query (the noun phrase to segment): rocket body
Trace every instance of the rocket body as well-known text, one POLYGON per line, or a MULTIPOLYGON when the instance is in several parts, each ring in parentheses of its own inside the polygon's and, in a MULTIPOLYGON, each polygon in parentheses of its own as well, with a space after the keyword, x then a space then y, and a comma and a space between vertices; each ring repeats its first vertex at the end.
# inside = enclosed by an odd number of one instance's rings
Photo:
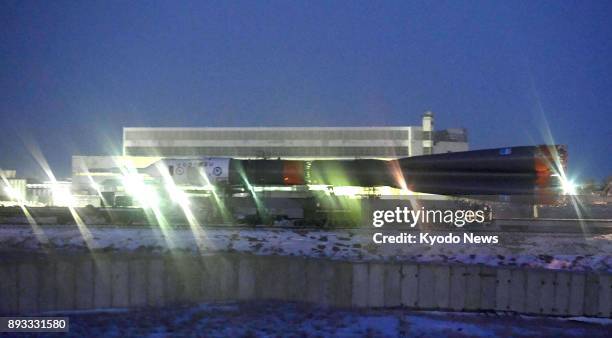
MULTIPOLYGON (((345 160, 314 160, 310 161, 288 160, 247 160, 223 158, 188 159, 164 159, 161 166, 167 169, 177 184, 197 185, 205 181, 210 184, 269 186, 321 185, 340 186, 387 186, 419 192, 446 195, 527 195, 545 193, 558 190, 560 173, 564 173, 567 156, 566 146, 535 146, 513 147, 419 156, 390 160, 365 159, 345 160)), ((154 175, 154 170, 147 169, 147 174, 154 175)), ((160 162, 154 165, 159 168, 160 162)))

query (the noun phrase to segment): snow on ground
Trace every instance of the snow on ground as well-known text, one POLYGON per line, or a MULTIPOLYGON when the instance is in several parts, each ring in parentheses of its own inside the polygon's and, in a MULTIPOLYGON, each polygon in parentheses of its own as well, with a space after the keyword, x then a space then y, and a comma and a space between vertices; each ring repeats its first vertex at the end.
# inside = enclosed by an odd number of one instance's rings
MULTIPOLYGON (((70 331, 68 336, 75 337, 188 337, 381 337, 505 337, 509 336, 522 337, 608 337, 612 326, 611 322, 591 323, 553 318, 531 317, 476 313, 414 312, 406 310, 349 310, 325 308, 295 303, 273 302, 252 302, 242 303, 232 302, 228 303, 213 303, 157 309, 145 309, 126 311, 69 312, 64 314, 70 318, 70 331)), ((63 314, 53 312, 54 316, 63 314)), ((50 337, 56 334, 46 334, 50 337)))
MULTIPOLYGON (((190 251, 208 254, 230 252, 252 253, 258 255, 277 255, 315 257, 325 257, 338 260, 360 261, 383 260, 422 262, 480 264, 491 266, 507 266, 538 267, 552 269, 612 271, 612 234, 598 235, 585 237, 580 234, 520 233, 499 233, 500 244, 375 244, 372 240, 373 229, 321 231, 311 230, 263 228, 259 229, 225 229, 214 228, 202 229, 200 235, 195 235, 190 229, 171 229, 165 233, 156 228, 91 227, 87 230, 91 233, 90 247, 95 250, 114 251, 140 251, 163 252, 170 250, 190 251)), ((0 231, 0 250, 24 249, 34 251, 44 248, 39 239, 46 238, 49 242, 46 246, 71 250, 83 250, 87 247, 82 234, 76 226, 47 226, 42 229, 44 236, 36 236, 30 228, 13 226, 1 226, 0 231)), ((398 234, 397 230, 390 230, 384 234, 398 234)), ((436 234, 447 235, 447 231, 436 234)))

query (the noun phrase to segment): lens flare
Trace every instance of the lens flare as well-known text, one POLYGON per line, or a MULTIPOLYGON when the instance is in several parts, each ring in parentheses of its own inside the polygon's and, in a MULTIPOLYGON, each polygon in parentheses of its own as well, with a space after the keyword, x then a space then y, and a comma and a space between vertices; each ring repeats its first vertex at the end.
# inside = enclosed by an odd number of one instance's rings
POLYGON ((74 198, 70 192, 70 189, 66 189, 66 186, 59 183, 44 156, 37 145, 32 142, 26 145, 27 146, 31 154, 47 176, 51 185, 52 194, 54 199, 57 197, 62 203, 65 203, 81 234, 86 245, 90 251, 94 247, 93 237, 87 226, 74 207, 74 198))
POLYGON ((564 195, 576 195, 577 191, 577 186, 572 180, 568 179, 565 177, 559 177, 561 185, 561 188, 564 195))
POLYGON ((122 159, 122 157, 115 157, 114 160, 121 173, 121 181, 124 189, 127 194, 137 201, 142 208, 148 221, 152 226, 153 231, 157 229, 153 225, 159 226, 160 234, 163 239, 166 243, 168 248, 174 248, 174 240, 171 233, 170 225, 160 208, 160 199, 156 190, 153 186, 145 184, 145 175, 139 173, 131 161, 122 159))
POLYGON ((126 193, 135 199, 141 207, 149 209, 154 209, 159 207, 160 203, 160 199, 157 192, 152 185, 145 184, 145 179, 143 175, 136 173, 129 172, 122 176, 121 180, 126 193))
POLYGON ((5 186, 4 189, 9 197, 18 204, 23 213, 32 229, 35 236, 40 243, 44 244, 48 244, 49 241, 41 227, 39 226, 27 208, 25 198, 15 189, 11 185, 7 178, 0 171, 0 177, 5 186))
POLYGON ((205 251, 208 243, 205 241, 206 235, 190 208, 191 204, 186 193, 179 188, 175 183, 167 167, 163 165, 163 162, 158 162, 156 167, 162 178, 166 190, 172 201, 178 204, 187 220, 198 248, 201 253, 205 251))
POLYGON ((205 190, 209 190, 212 195, 217 209, 221 214, 222 219, 224 223, 231 223, 232 219, 228 210, 227 209, 223 200, 219 195, 215 186, 211 184, 211 183, 204 169, 200 167, 198 171, 200 177, 204 183, 205 190))
MULTIPOLYGON (((558 148, 553 146, 548 148, 553 163, 547 163, 553 171, 550 177, 558 177, 561 187, 561 192, 567 196, 575 211, 577 219, 579 219, 580 226, 584 235, 588 234, 588 229, 585 222, 583 220, 585 216, 584 213, 586 209, 583 202, 576 193, 576 187, 572 180, 568 178, 565 166, 567 160, 565 150, 563 154, 559 154, 558 148)), ((555 144, 555 141, 542 107, 538 99, 538 106, 541 119, 541 127, 540 131, 543 135, 544 139, 547 144, 555 144)))

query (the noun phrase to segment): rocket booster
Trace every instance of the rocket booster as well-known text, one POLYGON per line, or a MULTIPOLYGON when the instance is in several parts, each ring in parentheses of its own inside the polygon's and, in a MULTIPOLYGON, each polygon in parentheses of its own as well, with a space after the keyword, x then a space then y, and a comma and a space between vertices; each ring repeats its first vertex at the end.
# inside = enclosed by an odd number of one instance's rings
POLYGON ((374 186, 388 186, 398 188, 405 188, 417 192, 447 195, 531 195, 556 191, 560 185, 560 173, 564 173, 567 159, 566 147, 561 145, 541 145, 491 149, 409 157, 393 160, 362 159, 348 160, 245 160, 225 158, 210 158, 195 160, 173 159, 163 159, 165 165, 178 184, 194 184, 199 176, 205 176, 206 181, 212 184, 272 186, 289 185, 374 186))

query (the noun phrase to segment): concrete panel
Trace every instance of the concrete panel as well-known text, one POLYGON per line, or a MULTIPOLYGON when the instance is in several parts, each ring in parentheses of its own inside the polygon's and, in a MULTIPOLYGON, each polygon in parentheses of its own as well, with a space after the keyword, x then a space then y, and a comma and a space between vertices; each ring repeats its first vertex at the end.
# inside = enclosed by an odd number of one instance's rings
POLYGON ((183 288, 182 283, 174 257, 164 259, 164 270, 165 274, 164 285, 164 300, 166 305, 176 304, 180 300, 180 296, 183 288))
POLYGON ((584 297, 586 280, 586 276, 583 274, 573 273, 571 276, 570 286, 569 309, 569 314, 575 316, 584 314, 584 297))
POLYGON ((503 268, 499 268, 497 271, 496 285, 495 308, 498 311, 510 311, 510 298, 511 276, 511 270, 503 268))
POLYGON ((114 307, 129 307, 129 266, 127 261, 118 259, 114 259, 111 264, 111 291, 112 289, 111 305, 114 307))
POLYGON ((464 309, 465 305, 466 295, 467 280, 466 275, 466 266, 461 266, 456 265, 451 267, 450 272, 450 308, 456 311, 460 311, 464 309))
POLYGON ((379 263, 369 263, 368 288, 368 306, 373 307, 380 307, 384 306, 384 265, 379 263))
POLYGON ((597 316, 602 317, 612 317, 612 275, 607 275, 601 274, 597 277, 599 277, 599 306, 597 316))
POLYGON ((525 312, 527 292, 526 294, 527 287, 527 283, 526 272, 521 269, 514 269, 511 271, 510 294, 510 310, 517 312, 525 312))
POLYGON ((222 300, 235 300, 238 292, 238 278, 237 263, 235 259, 220 256, 219 260, 220 282, 220 295, 219 295, 222 300))
POLYGON ((148 276, 147 291, 147 301, 148 305, 153 306, 163 306, 165 302, 164 297, 164 284, 165 276, 164 263, 162 259, 158 259, 154 258, 148 262, 148 271, 147 278, 148 276))
POLYGON ((584 300, 584 314, 587 316, 596 316, 598 312, 599 306, 599 280, 597 275, 593 273, 589 273, 586 277, 585 293, 584 300))
POLYGON ((436 308, 441 309, 448 309, 450 306, 450 266, 436 266, 435 269, 435 288, 434 292, 435 298, 435 304, 436 308))
POLYGON ((3 261, 0 265, 0 313, 5 314, 18 314, 18 288, 17 265, 3 261))
POLYGON ((219 275, 221 270, 221 266, 219 262, 219 258, 215 256, 204 256, 201 260, 201 275, 200 279, 202 294, 202 299, 206 301, 216 301, 221 300, 221 284, 220 286, 221 278, 219 275))
POLYGON ((334 270, 333 263, 323 260, 316 259, 318 260, 311 260, 306 263, 306 301, 312 303, 327 306, 332 304, 334 300, 334 270))
POLYGON ((57 292, 56 283, 56 264, 51 258, 38 264, 37 267, 40 273, 39 278, 39 311, 49 311, 56 310, 56 296, 57 292))
POLYGON ((429 265, 419 265, 418 290, 418 307, 424 309, 433 309, 436 305, 435 298, 435 266, 429 265))
POLYGON ((466 289, 465 310, 480 310, 481 285, 480 266, 466 266, 466 289))
POLYGON ((321 298, 321 272, 319 261, 311 260, 306 261, 306 296, 305 300, 310 303, 318 303, 321 298))
POLYGON ((147 278, 148 262, 144 259, 136 259, 129 262, 129 306, 134 307, 138 307, 143 306, 147 304, 147 278))
POLYGON ((271 299, 273 293, 270 289, 267 284, 270 279, 266 272, 269 268, 269 262, 258 257, 254 257, 252 263, 254 270, 254 299, 271 299))
MULTIPOLYGON (((288 300, 293 301, 305 301, 306 299, 307 280, 306 277, 306 260, 302 259, 289 259, 288 266, 286 267, 287 275, 287 292, 288 300)), ((350 290, 350 284, 346 288, 350 290)))
POLYGON ((153 305, 158 306, 165 305, 166 297, 177 302, 199 301, 202 297, 192 294, 191 284, 201 291, 203 286, 209 286, 211 300, 253 300, 259 297, 282 300, 307 300, 323 306, 394 307, 402 305, 422 309, 484 310, 513 311, 522 313, 611 317, 611 275, 601 274, 512 268, 496 268, 460 265, 456 266, 371 263, 354 263, 281 257, 213 256, 202 258, 189 255, 173 256, 172 260, 157 257, 132 259, 114 254, 112 262, 107 255, 101 255, 95 262, 87 256, 76 260, 54 258, 48 262, 23 263, 19 266, 13 263, 0 264, 0 314, 32 313, 39 310, 45 311, 153 305))
POLYGON ((203 287, 202 283, 205 276, 214 281, 214 300, 221 300, 221 288, 220 283, 222 270, 221 272, 220 258, 216 256, 212 256, 209 258, 205 258, 205 262, 211 263, 206 266, 212 265, 214 273, 204 275, 206 271, 202 268, 201 259, 187 255, 176 262, 181 286, 178 298, 181 303, 195 303, 203 300, 203 287))
POLYGON ((553 310, 554 306, 554 293, 555 287, 554 283, 555 279, 555 275, 554 272, 548 271, 541 272, 540 301, 540 306, 539 313, 544 314, 556 314, 553 310))
POLYGON ((56 302, 58 310, 71 310, 75 309, 75 267, 73 261, 59 260, 56 264, 56 279, 57 297, 56 302))
POLYGON ((539 271, 531 270, 527 270, 527 280, 526 299, 526 303, 525 312, 533 314, 540 314, 540 297, 542 278, 542 273, 539 271))
MULTIPOLYGON (((276 300, 283 299, 287 293, 287 287, 283 280, 286 279, 282 275, 283 271, 283 267, 279 267, 283 260, 282 258, 274 257, 276 258, 264 259, 259 259, 256 261, 257 265, 256 278, 256 295, 259 299, 276 300)), ((309 262, 307 267, 309 274, 307 277, 309 284, 314 275, 317 278, 318 269, 316 262, 309 262), (313 269, 317 270, 317 272, 313 273, 309 272, 313 269)), ((311 301, 316 302, 316 299, 311 301)))
POLYGON ((352 280, 353 276, 352 265, 353 264, 341 262, 337 262, 339 263, 334 263, 335 277, 334 289, 332 295, 334 296, 333 305, 339 307, 350 307, 352 299, 352 280))
POLYGON ((401 305, 401 265, 397 264, 388 264, 384 266, 384 307, 396 307, 401 305))
POLYGON ((94 307, 99 309, 100 308, 106 308, 111 307, 112 299, 112 282, 111 261, 108 259, 99 258, 94 263, 94 307))
POLYGON ((38 284, 38 271, 35 265, 30 263, 23 263, 18 265, 18 279, 19 283, 18 288, 18 292, 19 314, 26 314, 34 312, 38 310, 38 291, 39 293, 38 284))
POLYGON ((495 269, 490 267, 482 267, 480 272, 481 280, 481 286, 480 309, 483 310, 491 310, 495 309, 496 284, 497 274, 495 269))
POLYGON ((76 263, 76 309, 92 309, 94 306, 94 265, 92 259, 83 259, 76 263))
MULTIPOLYGON (((281 257, 270 260, 265 260, 266 264, 260 265, 262 269, 261 273, 265 276, 263 279, 264 283, 257 286, 262 289, 261 291, 265 299, 282 300, 287 298, 288 290, 286 273, 287 269, 286 262, 286 258, 279 258, 281 257)), ((313 262, 313 264, 320 264, 320 262, 313 262)), ((312 278, 309 275, 308 278, 312 278)))
POLYGON ((416 307, 418 304, 418 265, 414 264, 406 264, 402 265, 401 294, 401 305, 409 307, 416 307))
POLYGON ((570 281, 571 273, 562 271, 560 271, 555 274, 555 280, 554 284, 555 286, 553 308, 553 313, 557 315, 567 315, 570 313, 568 312, 570 293, 570 281))
POLYGON ((320 289, 319 295, 318 304, 324 306, 329 306, 333 305, 335 295, 334 294, 334 288, 336 284, 335 277, 334 264, 326 260, 320 261, 320 275, 319 282, 320 280, 319 291, 320 289))
POLYGON ((368 293, 369 289, 368 282, 369 284, 368 264, 364 263, 355 263, 353 266, 352 291, 353 291, 352 300, 352 305, 356 307, 364 307, 368 306, 368 293))
POLYGON ((256 284, 255 267, 255 261, 250 258, 240 258, 239 262, 238 271, 238 300, 251 300, 255 298, 255 288, 256 284))

